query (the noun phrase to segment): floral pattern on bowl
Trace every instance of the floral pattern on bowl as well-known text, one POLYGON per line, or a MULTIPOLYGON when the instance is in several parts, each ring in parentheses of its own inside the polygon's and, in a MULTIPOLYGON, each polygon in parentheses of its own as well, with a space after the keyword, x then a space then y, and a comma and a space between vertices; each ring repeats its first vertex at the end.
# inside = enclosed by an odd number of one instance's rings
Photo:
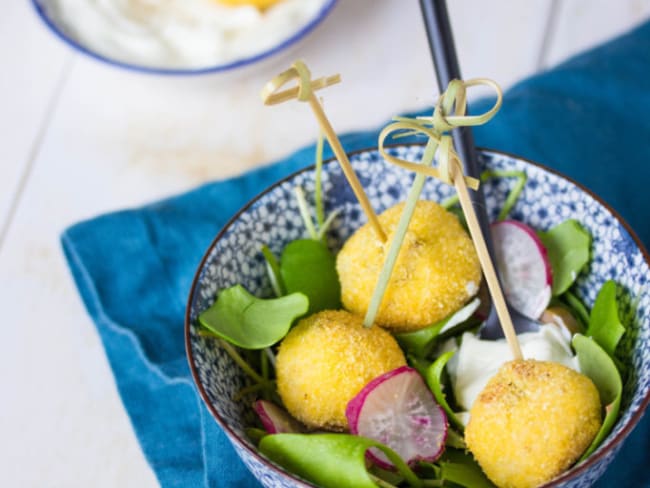
MULTIPOLYGON (((620 448, 624 439, 638 421, 650 401, 650 294, 646 293, 650 259, 640 243, 617 214, 588 190, 550 170, 512 155, 483 150, 481 156, 483 166, 488 169, 525 171, 528 181, 510 216, 542 231, 569 218, 576 218, 593 236, 592 259, 587 270, 578 277, 575 289, 578 296, 589 306, 593 304, 597 291, 606 280, 614 279, 618 284, 621 319, 628 329, 616 353, 623 365, 624 390, 620 417, 614 429, 596 452, 586 460, 544 486, 574 488, 590 486, 601 476, 620 448)), ((314 486, 281 469, 257 453, 254 444, 248 440, 244 430, 256 422, 251 406, 252 398, 236 402, 230 399, 247 383, 244 374, 216 342, 197 333, 196 321, 199 314, 214 302, 218 290, 240 283, 256 296, 271 296, 271 289, 260 248, 266 243, 277 256, 288 242, 306 236, 293 191, 294 186, 302 186, 308 196, 314 193, 314 168, 307 168, 275 184, 249 203, 225 226, 207 251, 196 275, 189 298, 186 320, 186 345, 191 370, 200 393, 216 420, 226 433, 245 464, 265 487, 314 486)), ((414 175, 385 162, 376 149, 352 153, 350 160, 368 194, 372 206, 378 213, 405 199, 414 175)), ((329 244, 335 251, 366 219, 336 160, 324 164, 323 185, 326 213, 336 209, 340 211, 329 234, 329 244)), ((495 179, 484 183, 489 218, 495 219, 510 189, 512 181, 508 179, 495 179)), ((428 179, 421 198, 442 201, 453 194, 453 188, 433 179, 428 179)), ((418 162, 423 150, 422 145, 394 146, 390 151, 401 158, 418 162)))

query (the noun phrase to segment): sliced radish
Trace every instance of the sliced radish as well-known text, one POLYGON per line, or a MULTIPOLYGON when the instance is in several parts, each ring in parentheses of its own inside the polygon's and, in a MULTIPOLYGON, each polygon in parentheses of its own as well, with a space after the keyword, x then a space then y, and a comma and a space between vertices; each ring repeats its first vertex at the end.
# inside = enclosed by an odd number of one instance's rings
POLYGON ((495 250, 496 265, 500 274, 505 295, 509 304, 522 314, 533 319, 539 318, 549 304, 551 297, 552 273, 546 249, 534 231, 526 225, 520 222, 509 220, 495 223, 491 227, 495 250))
MULTIPOLYGON (((418 372, 414 369, 407 366, 403 366, 376 378, 366 385, 347 405, 346 416, 352 433, 378 441, 395 451, 405 461, 410 464, 419 460, 434 461, 442 454, 447 434, 448 422, 443 409, 436 403, 433 395, 418 372)), ((368 452, 368 456, 380 467, 389 469, 394 466, 381 451, 372 447, 368 452)))
POLYGON ((282 433, 300 433, 305 431, 302 425, 283 409, 271 402, 264 400, 258 400, 253 403, 253 408, 258 415, 266 431, 271 434, 282 433))

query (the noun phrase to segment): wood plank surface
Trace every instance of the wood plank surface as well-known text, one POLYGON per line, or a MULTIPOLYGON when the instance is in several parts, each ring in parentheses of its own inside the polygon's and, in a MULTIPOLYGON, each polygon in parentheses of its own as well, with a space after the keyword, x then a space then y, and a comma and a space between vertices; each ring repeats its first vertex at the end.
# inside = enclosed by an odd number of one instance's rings
MULTIPOLYGON (((46 32, 24 1, 9 4, 0 20, 0 55, 4 72, 0 77, 0 124, 3 146, 0 168, 0 221, 8 229, 0 251, 0 306, 5 312, 5 326, 0 329, 0 380, 5 391, 0 426, 1 486, 42 487, 145 487, 158 485, 142 454, 116 390, 99 338, 79 299, 59 248, 59 235, 68 225, 104 212, 142 204, 189 189, 211 179, 227 177, 276 160, 313 141, 318 130, 308 108, 297 103, 265 108, 258 99, 262 84, 297 58, 307 61, 315 76, 341 73, 344 82, 323 92, 325 107, 335 129, 340 132, 378 127, 395 114, 432 105, 437 90, 417 1, 341 0, 328 19, 299 45, 265 63, 230 75, 209 75, 189 78, 152 76, 123 71, 74 54, 46 32)), ((464 77, 489 76, 506 86, 544 66, 613 33, 608 12, 581 9, 568 2, 532 1, 528 2, 459 0, 450 5, 464 77), (588 18, 597 33, 576 33, 569 27, 588 18)), ((624 1, 629 11, 617 17, 617 30, 641 21, 648 11, 632 1, 624 1)))

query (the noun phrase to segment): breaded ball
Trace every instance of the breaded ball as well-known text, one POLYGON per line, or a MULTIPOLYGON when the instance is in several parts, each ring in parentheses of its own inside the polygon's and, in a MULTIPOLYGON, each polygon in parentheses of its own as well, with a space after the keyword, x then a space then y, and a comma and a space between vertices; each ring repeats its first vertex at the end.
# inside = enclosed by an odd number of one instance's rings
MULTIPOLYGON (((407 332, 423 328, 446 317, 458 309, 477 293, 481 279, 481 267, 472 241, 455 216, 433 201, 419 201, 413 215, 388 286, 376 319, 377 324, 394 332, 407 332)), ((337 270, 341 284, 342 303, 346 309, 361 315, 366 313, 395 230, 404 207, 403 202, 387 210, 379 216, 379 220, 388 237, 387 243, 381 243, 368 223, 363 226, 347 240, 337 257, 337 270)))
POLYGON ((345 413, 347 404, 365 385, 378 376, 406 364, 405 358, 395 339, 386 331, 376 326, 368 328, 363 327, 362 318, 345 311, 328 310, 317 313, 301 320, 287 335, 281 343, 276 362, 277 388, 284 405, 291 414, 309 427, 341 431, 349 429, 345 413))
POLYGON ((506 363, 488 383, 470 410, 470 420, 465 432, 465 439, 468 447, 489 479, 501 488, 532 488, 547 482, 573 465, 596 436, 601 424, 601 406, 597 389, 589 378, 565 366, 554 362, 530 360, 519 360, 506 363))

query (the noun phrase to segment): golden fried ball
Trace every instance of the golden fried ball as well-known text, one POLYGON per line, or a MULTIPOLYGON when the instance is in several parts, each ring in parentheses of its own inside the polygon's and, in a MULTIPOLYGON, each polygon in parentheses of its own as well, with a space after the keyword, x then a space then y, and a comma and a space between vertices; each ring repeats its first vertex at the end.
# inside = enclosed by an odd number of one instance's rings
POLYGON ((309 427, 343 431, 348 428, 345 412, 347 404, 365 385, 378 376, 406 364, 405 358, 395 339, 386 331, 376 326, 368 328, 363 327, 362 318, 345 311, 329 311, 319 312, 301 320, 281 342, 276 362, 277 385, 280 396, 289 413, 309 427))
POLYGON ((553 362, 529 360, 518 360, 506 363, 488 383, 477 399, 470 411, 470 420, 465 432, 465 439, 468 447, 488 477, 500 488, 531 488, 543 484, 569 468, 577 460, 590 444, 599 430, 601 423, 601 406, 597 389, 589 378, 565 366, 553 362))
MULTIPOLYGON (((375 323, 396 332, 406 332, 420 329, 446 317, 459 308, 478 291, 481 278, 480 264, 472 241, 455 216, 436 203, 429 201, 419 201, 416 207, 375 323)), ((368 223, 363 226, 347 240, 337 257, 337 270, 341 284, 342 303, 346 309, 362 315, 366 312, 394 232, 405 204, 398 204, 380 215, 379 220, 388 237, 387 242, 382 244, 368 223)))

